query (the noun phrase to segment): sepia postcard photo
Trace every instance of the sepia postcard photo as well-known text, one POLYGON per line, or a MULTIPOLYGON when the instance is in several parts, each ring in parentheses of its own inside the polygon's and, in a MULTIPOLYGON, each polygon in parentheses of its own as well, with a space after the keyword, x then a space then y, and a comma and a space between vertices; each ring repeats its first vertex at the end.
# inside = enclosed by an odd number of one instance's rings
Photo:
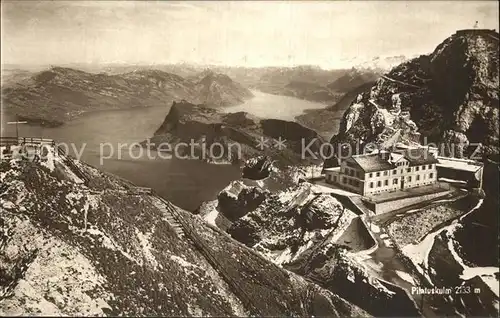
POLYGON ((308 317, 499 317, 499 178, 500 162, 499 123, 499 1, 193 1, 1 0, 0 221, 0 316, 308 317))

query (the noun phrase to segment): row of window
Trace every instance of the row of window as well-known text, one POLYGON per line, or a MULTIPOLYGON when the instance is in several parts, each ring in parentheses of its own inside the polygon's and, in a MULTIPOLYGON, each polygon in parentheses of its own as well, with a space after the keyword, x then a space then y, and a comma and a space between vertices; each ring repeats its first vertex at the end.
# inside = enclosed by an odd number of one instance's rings
MULTIPOLYGON (((366 194, 374 194, 386 192, 391 192, 395 190, 394 188, 375 188, 375 190, 368 190, 367 189, 366 194)), ((433 181, 426 181, 428 182, 423 182, 419 184, 414 184, 408 187, 411 187, 409 188, 415 187, 427 185, 433 183, 433 181)))
MULTIPOLYGON (((392 182, 393 185, 397 185, 399 182, 399 178, 394 178, 392 182)), ((389 179, 385 179, 387 180, 383 180, 384 187, 389 185, 389 179)), ((376 187, 381 187, 382 185, 382 181, 377 181, 376 183, 376 187)), ((412 176, 407 176, 407 178, 406 178, 408 182, 412 182, 412 176)), ((434 173, 430 173, 429 175, 429 179, 435 178, 434 177, 434 173)), ((374 188, 374 182, 370 182, 369 186, 371 187, 369 188, 374 188)), ((420 175, 416 175, 416 181, 420 181, 420 175)), ((423 175, 424 180, 426 176, 427 175, 423 175)))
MULTIPOLYGON (((381 176, 381 172, 377 172, 373 173, 369 173, 369 178, 372 178, 374 175, 374 173, 376 177, 380 177, 381 176)), ((427 166, 422 166, 422 170, 426 170, 426 167, 428 167, 428 169, 432 169, 432 164, 431 164, 427 166)), ((383 176, 387 176, 389 175, 389 171, 383 171, 383 176)), ((392 170, 392 172, 393 175, 397 174, 397 169, 392 170)), ((420 170, 420 166, 416 166, 418 167, 415 167, 415 171, 419 171, 420 170)), ((407 173, 408 172, 411 172, 411 168, 406 168, 407 173)), ((404 171, 402 168, 400 172, 402 174, 404 171)))
POLYGON ((358 180, 346 178, 347 177, 343 177, 342 179, 342 183, 344 184, 348 184, 356 187, 359 187, 360 183, 358 180))
POLYGON ((356 176, 357 178, 361 178, 361 172, 354 169, 345 168, 344 172, 346 175, 353 176, 353 177, 356 176))

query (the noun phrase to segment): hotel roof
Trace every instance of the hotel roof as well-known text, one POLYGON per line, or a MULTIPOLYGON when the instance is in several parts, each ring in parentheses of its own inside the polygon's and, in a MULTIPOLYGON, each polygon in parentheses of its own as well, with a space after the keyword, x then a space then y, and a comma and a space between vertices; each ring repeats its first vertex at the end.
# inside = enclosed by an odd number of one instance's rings
POLYGON ((409 148, 401 152, 404 156, 410 163, 410 166, 422 165, 427 164, 434 164, 438 163, 438 161, 427 148, 409 148))
POLYGON ((421 148, 415 148, 413 149, 406 149, 399 153, 395 153, 383 152, 359 155, 353 156, 347 160, 356 164, 365 172, 374 172, 394 169, 396 166, 388 160, 393 159, 399 160, 398 156, 401 156, 408 160, 411 166, 430 164, 435 164, 439 162, 427 149, 421 148))
POLYGON ((350 159, 359 166, 362 170, 366 172, 370 172, 386 170, 392 170, 395 166, 389 163, 383 154, 376 153, 374 154, 368 154, 356 156, 352 156, 350 159))

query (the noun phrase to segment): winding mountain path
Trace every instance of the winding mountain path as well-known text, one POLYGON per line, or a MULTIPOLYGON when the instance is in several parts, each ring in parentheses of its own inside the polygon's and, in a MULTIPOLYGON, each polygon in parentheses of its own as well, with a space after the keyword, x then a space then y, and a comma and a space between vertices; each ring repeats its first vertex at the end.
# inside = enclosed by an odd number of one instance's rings
POLYGON ((402 259, 396 247, 384 229, 375 224, 371 223, 369 226, 369 230, 377 242, 377 248, 362 261, 377 278, 401 288, 406 292, 409 297, 422 312, 423 316, 428 317, 436 317, 438 316, 431 307, 425 300, 424 296, 412 293, 412 287, 419 286, 419 278, 414 275, 412 270, 402 259))
POLYGON ((402 81, 391 78, 386 75, 382 75, 381 77, 389 81, 403 85, 409 87, 416 88, 420 88, 422 87, 413 84, 402 82, 402 81))

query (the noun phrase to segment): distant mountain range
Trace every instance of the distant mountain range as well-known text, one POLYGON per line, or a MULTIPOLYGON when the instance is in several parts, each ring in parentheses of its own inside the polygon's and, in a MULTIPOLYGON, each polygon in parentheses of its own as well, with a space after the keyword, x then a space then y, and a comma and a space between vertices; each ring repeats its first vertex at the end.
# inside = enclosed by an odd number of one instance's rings
POLYGON ((353 68, 365 70, 371 70, 384 73, 388 71, 394 67, 400 64, 418 56, 418 55, 407 56, 403 55, 399 55, 395 56, 383 56, 385 57, 377 56, 370 59, 365 59, 357 57, 342 60, 342 64, 351 65, 353 68))
MULTIPOLYGON (((252 97, 251 89, 273 94, 288 96, 331 105, 330 110, 349 92, 364 84, 375 80, 384 72, 378 67, 371 68, 366 64, 348 69, 325 70, 316 66, 276 67, 258 67, 260 68, 214 66, 206 67, 184 63, 165 65, 74 65, 82 70, 65 67, 52 67, 48 70, 38 71, 13 68, 3 70, 2 79, 2 99, 6 113, 43 125, 59 125, 84 113, 97 110, 169 105, 174 101, 185 100, 192 103, 218 107, 237 105, 252 97)), ((400 60, 405 57, 393 57, 390 61, 400 60)), ((310 117, 305 122, 312 122, 314 118, 310 117)), ((374 61, 387 61, 376 57, 374 61)), ((327 131, 331 130, 332 125, 328 125, 327 131)))
POLYGON ((195 89, 199 96, 200 102, 212 106, 233 106, 241 103, 246 99, 252 98, 253 94, 245 87, 234 81, 228 76, 224 74, 216 73, 213 71, 208 69, 203 72, 189 79, 196 84, 195 89))
POLYGON ((2 100, 5 111, 9 114, 17 114, 18 118, 45 125, 59 125, 89 111, 170 105, 173 101, 183 99, 213 107, 237 105, 254 96, 249 90, 225 75, 212 72, 204 72, 197 77, 188 79, 178 75, 159 70, 146 69, 111 75, 104 73, 90 73, 70 68, 52 67, 51 69, 31 74, 24 72, 11 72, 2 84, 2 100))
POLYGON ((363 82, 372 78, 376 78, 381 73, 367 69, 362 70, 352 69, 325 70, 318 67, 310 66, 300 66, 291 68, 268 68, 262 69, 258 72, 254 70, 250 72, 237 71, 233 70, 227 71, 233 77, 239 81, 248 85, 256 89, 268 93, 289 96, 307 100, 329 104, 334 104, 347 92, 359 85, 363 82), (352 81, 347 80, 352 77, 352 81))
MULTIPOLYGON (((110 64, 99 65, 87 64, 69 64, 65 68, 77 69, 89 73, 97 74, 116 75, 142 71, 160 71, 177 75, 187 79, 197 77, 208 69, 217 74, 223 74, 245 87, 272 94, 288 96, 328 104, 333 104, 345 93, 357 86, 354 80, 351 86, 346 87, 345 83, 337 87, 336 81, 350 75, 354 69, 363 74, 381 74, 387 70, 380 65, 395 63, 396 56, 389 61, 385 58, 374 58, 372 64, 354 59, 345 63, 356 67, 326 70, 316 66, 304 65, 292 67, 279 67, 275 66, 265 67, 244 67, 209 65, 200 65, 188 63, 140 65, 110 64)), ((40 67, 24 67, 16 65, 3 65, 2 87, 28 75, 40 72, 40 67)))

